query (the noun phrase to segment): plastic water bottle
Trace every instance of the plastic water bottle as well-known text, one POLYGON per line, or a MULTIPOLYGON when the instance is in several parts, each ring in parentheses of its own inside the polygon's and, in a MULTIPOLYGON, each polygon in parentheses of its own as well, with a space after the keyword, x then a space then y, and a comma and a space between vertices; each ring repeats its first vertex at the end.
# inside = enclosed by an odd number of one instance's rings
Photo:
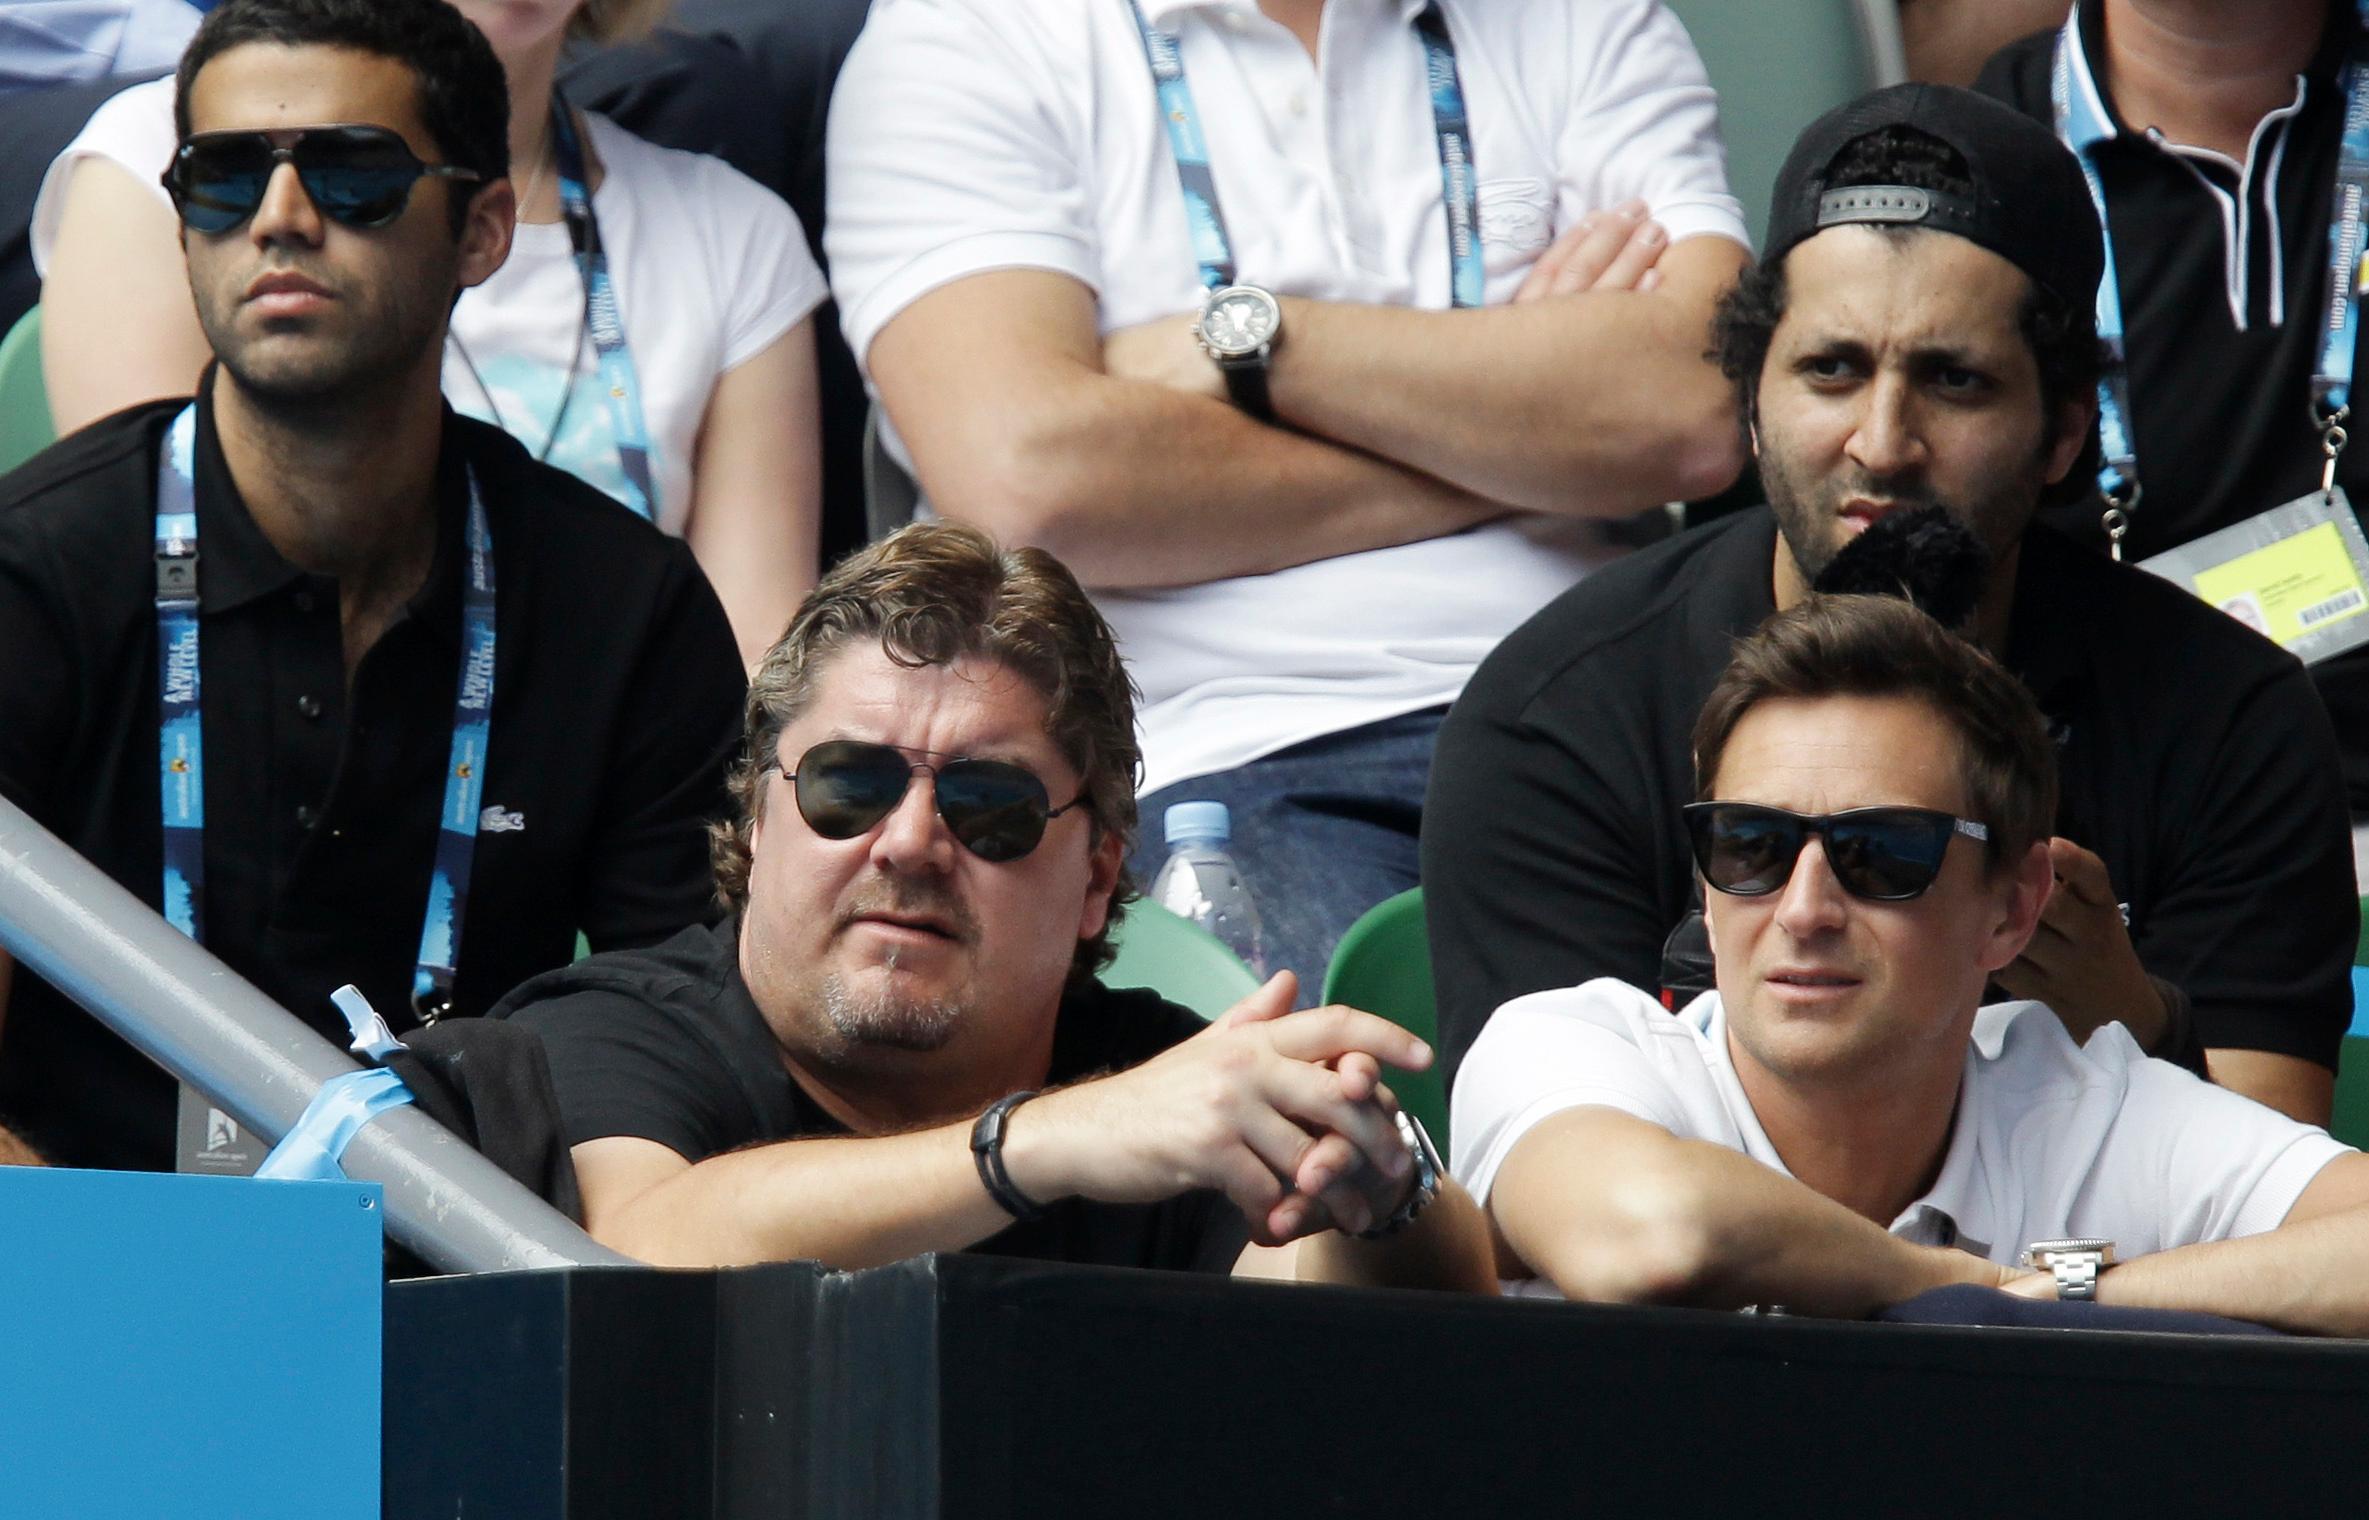
POLYGON ((1174 804, 1165 813, 1164 836, 1171 853, 1152 884, 1150 898, 1161 906, 1211 933, 1228 947, 1263 980, 1267 973, 1261 926, 1256 906, 1237 866, 1226 850, 1231 834, 1230 812, 1222 802, 1197 801, 1174 804))

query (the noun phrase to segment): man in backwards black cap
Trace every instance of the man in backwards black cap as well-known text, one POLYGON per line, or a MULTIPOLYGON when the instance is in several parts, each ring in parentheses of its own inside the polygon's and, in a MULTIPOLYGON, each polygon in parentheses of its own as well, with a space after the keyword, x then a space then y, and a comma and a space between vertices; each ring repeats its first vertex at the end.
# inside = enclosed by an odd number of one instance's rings
POLYGON ((2328 1118, 2356 922, 2340 773, 2330 726, 2300 665, 2185 592, 2032 525, 2038 507, 2095 479, 2099 232, 2077 164, 2042 125, 1962 90, 1900 85, 1836 110, 1805 130, 1777 184, 1766 251, 1721 304, 1714 346, 1736 392, 1770 503, 1608 568, 1542 611, 1495 650, 1449 717, 1433 773, 1422 860, 1446 1060, 1451 1071, 1497 1006, 1521 994, 1609 975, 1652 990, 1691 990, 1703 980, 1664 975, 1664 949, 1700 942, 1697 889, 1678 808, 1693 796, 1687 732, 1737 639, 1826 576, 1857 584, 1887 540, 1944 538, 1906 515, 1935 506, 1978 539, 1989 563, 1961 627, 2020 676, 2039 701, 2057 749, 2062 798, 2048 852, 2059 882, 2028 948, 1992 978, 1997 989, 2052 1006, 2077 1040, 2118 1021, 2150 1052, 2206 1064, 2215 1079, 2315 1123, 2328 1118))

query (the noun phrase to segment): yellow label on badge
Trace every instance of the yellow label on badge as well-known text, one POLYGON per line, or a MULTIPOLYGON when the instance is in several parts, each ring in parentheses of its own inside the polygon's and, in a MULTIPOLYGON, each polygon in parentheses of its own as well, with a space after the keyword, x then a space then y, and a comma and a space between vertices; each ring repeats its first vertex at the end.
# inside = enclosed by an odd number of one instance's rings
POLYGON ((2369 612, 2369 591, 2352 562, 2335 522, 2324 523, 2196 574, 2195 593, 2283 645, 2369 612))

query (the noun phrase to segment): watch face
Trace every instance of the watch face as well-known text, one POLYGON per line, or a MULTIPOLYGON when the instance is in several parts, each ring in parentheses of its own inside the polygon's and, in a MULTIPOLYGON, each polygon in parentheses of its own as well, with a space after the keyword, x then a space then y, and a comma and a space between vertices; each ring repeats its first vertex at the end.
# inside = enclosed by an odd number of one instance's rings
POLYGON ((1255 288, 1236 287, 1220 292, 1204 310, 1200 324, 1202 338, 1214 351, 1227 356, 1248 355, 1271 341, 1279 325, 1280 312, 1272 297, 1255 288))

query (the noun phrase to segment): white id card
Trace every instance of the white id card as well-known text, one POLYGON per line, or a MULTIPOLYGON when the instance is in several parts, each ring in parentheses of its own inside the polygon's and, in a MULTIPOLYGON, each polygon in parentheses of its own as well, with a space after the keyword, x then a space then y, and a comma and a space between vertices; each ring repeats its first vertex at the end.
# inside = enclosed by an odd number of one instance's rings
POLYGON ((2139 563, 2140 567, 2181 585, 2312 664, 2369 642, 2369 544, 2342 488, 2332 498, 2318 491, 2139 563))

